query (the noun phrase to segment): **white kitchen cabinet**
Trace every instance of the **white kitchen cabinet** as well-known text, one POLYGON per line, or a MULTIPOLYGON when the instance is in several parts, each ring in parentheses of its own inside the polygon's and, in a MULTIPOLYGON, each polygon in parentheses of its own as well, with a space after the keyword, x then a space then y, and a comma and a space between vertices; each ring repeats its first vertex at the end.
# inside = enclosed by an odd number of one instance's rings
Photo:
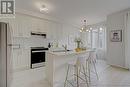
POLYGON ((31 23, 30 21, 31 25, 31 31, 38 32, 45 32, 44 21, 38 18, 31 18, 31 23))
POLYGON ((2 19, 1 22, 5 22, 9 23, 9 25, 12 30, 13 37, 30 37, 30 27, 31 25, 29 19, 30 21, 29 17, 25 16, 18 15, 17 14, 15 18, 12 18, 8 19, 10 18, 4 19, 2 19))
POLYGON ((24 49, 20 48, 22 49, 14 49, 13 52, 13 69, 14 71, 18 71, 25 70, 30 68, 31 56, 30 57, 31 53, 30 55, 30 49, 24 49))
POLYGON ((34 17, 23 15, 17 14, 15 18, 0 20, 1 21, 5 21, 9 22, 11 27, 13 31, 12 30, 13 36, 14 37, 26 37, 28 38, 32 35, 30 34, 32 31, 37 32, 43 32, 47 33, 47 38, 56 40, 60 38, 61 36, 60 37, 61 33, 61 24, 47 20, 42 19, 34 17))
POLYGON ((21 33, 22 37, 30 37, 31 34, 30 27, 31 29, 30 18, 26 16, 24 17, 20 16, 22 17, 19 17, 18 21, 19 25, 18 23, 19 29, 18 29, 21 33))
POLYGON ((30 20, 32 21, 30 21, 31 27, 31 31, 39 32, 38 31, 38 27, 37 22, 38 24, 38 19, 32 17, 30 20))
POLYGON ((17 15, 15 21, 14 26, 15 24, 14 29, 14 37, 30 37, 30 24, 31 26, 29 17, 25 16, 18 15, 18 17, 17 15), (15 32, 16 31, 18 32, 15 32))
POLYGON ((37 28, 38 26, 37 30, 40 32, 45 32, 46 33, 45 27, 45 23, 44 20, 40 20, 40 18, 37 23, 37 28))

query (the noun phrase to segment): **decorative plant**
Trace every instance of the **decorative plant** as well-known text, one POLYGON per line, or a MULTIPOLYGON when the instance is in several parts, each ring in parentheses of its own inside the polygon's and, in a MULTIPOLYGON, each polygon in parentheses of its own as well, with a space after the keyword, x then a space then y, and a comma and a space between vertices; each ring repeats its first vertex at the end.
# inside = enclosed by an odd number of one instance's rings
POLYGON ((80 37, 76 38, 75 37, 75 41, 77 44, 77 48, 80 48, 80 43, 82 42, 80 37))

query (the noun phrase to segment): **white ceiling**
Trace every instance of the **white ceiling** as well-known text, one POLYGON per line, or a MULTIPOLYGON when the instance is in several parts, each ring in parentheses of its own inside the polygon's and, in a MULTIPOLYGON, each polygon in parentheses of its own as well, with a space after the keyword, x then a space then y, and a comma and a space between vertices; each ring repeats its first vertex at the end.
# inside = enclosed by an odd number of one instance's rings
POLYGON ((119 11, 130 7, 130 0, 15 0, 16 2, 16 8, 18 8, 32 11, 37 12, 39 12, 39 8, 44 4, 49 9, 49 13, 47 15, 53 16, 59 18, 57 19, 62 19, 72 24, 80 25, 82 24, 84 19, 87 19, 88 24, 92 24, 100 22, 105 20, 107 15, 116 11, 119 11))

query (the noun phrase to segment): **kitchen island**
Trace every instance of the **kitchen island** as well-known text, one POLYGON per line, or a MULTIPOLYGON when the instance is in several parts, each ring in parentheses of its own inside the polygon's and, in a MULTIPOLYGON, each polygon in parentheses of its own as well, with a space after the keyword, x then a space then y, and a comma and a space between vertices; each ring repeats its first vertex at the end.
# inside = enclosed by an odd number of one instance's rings
POLYGON ((51 87, 63 87, 63 83, 64 83, 67 70, 67 64, 68 62, 72 62, 76 61, 79 56, 86 56, 86 58, 88 54, 87 53, 91 50, 86 50, 88 51, 75 52, 75 51, 59 52, 54 52, 50 51, 52 52, 47 52, 46 55, 46 76, 47 80, 49 83, 51 87))

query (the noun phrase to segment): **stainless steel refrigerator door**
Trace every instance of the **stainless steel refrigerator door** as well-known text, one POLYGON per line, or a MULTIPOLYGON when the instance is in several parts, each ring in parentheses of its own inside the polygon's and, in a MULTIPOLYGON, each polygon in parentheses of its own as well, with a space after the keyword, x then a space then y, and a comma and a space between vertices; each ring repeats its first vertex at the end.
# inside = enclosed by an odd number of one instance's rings
POLYGON ((7 60, 6 62, 7 58, 7 46, 6 42, 7 44, 7 40, 6 37, 7 39, 6 34, 7 26, 6 28, 7 25, 3 23, 0 23, 0 87, 7 87, 7 60))
POLYGON ((8 29, 9 31, 8 26, 6 23, 1 23, 0 21, 0 87, 9 87, 10 85, 10 80, 11 82, 10 77, 11 75, 12 77, 11 72, 11 66, 10 62, 11 58, 11 47, 8 46, 8 42, 9 43, 11 39, 9 41, 9 37, 8 33, 9 35, 8 29))
POLYGON ((12 80, 12 75, 13 77, 12 73, 13 71, 12 66, 13 68, 12 63, 12 59, 13 61, 12 56, 13 58, 12 54, 13 50, 12 52, 12 44, 11 46, 12 42, 12 33, 11 35, 12 31, 10 30, 12 30, 10 26, 9 25, 8 23, 7 26, 7 87, 10 87, 12 80))

